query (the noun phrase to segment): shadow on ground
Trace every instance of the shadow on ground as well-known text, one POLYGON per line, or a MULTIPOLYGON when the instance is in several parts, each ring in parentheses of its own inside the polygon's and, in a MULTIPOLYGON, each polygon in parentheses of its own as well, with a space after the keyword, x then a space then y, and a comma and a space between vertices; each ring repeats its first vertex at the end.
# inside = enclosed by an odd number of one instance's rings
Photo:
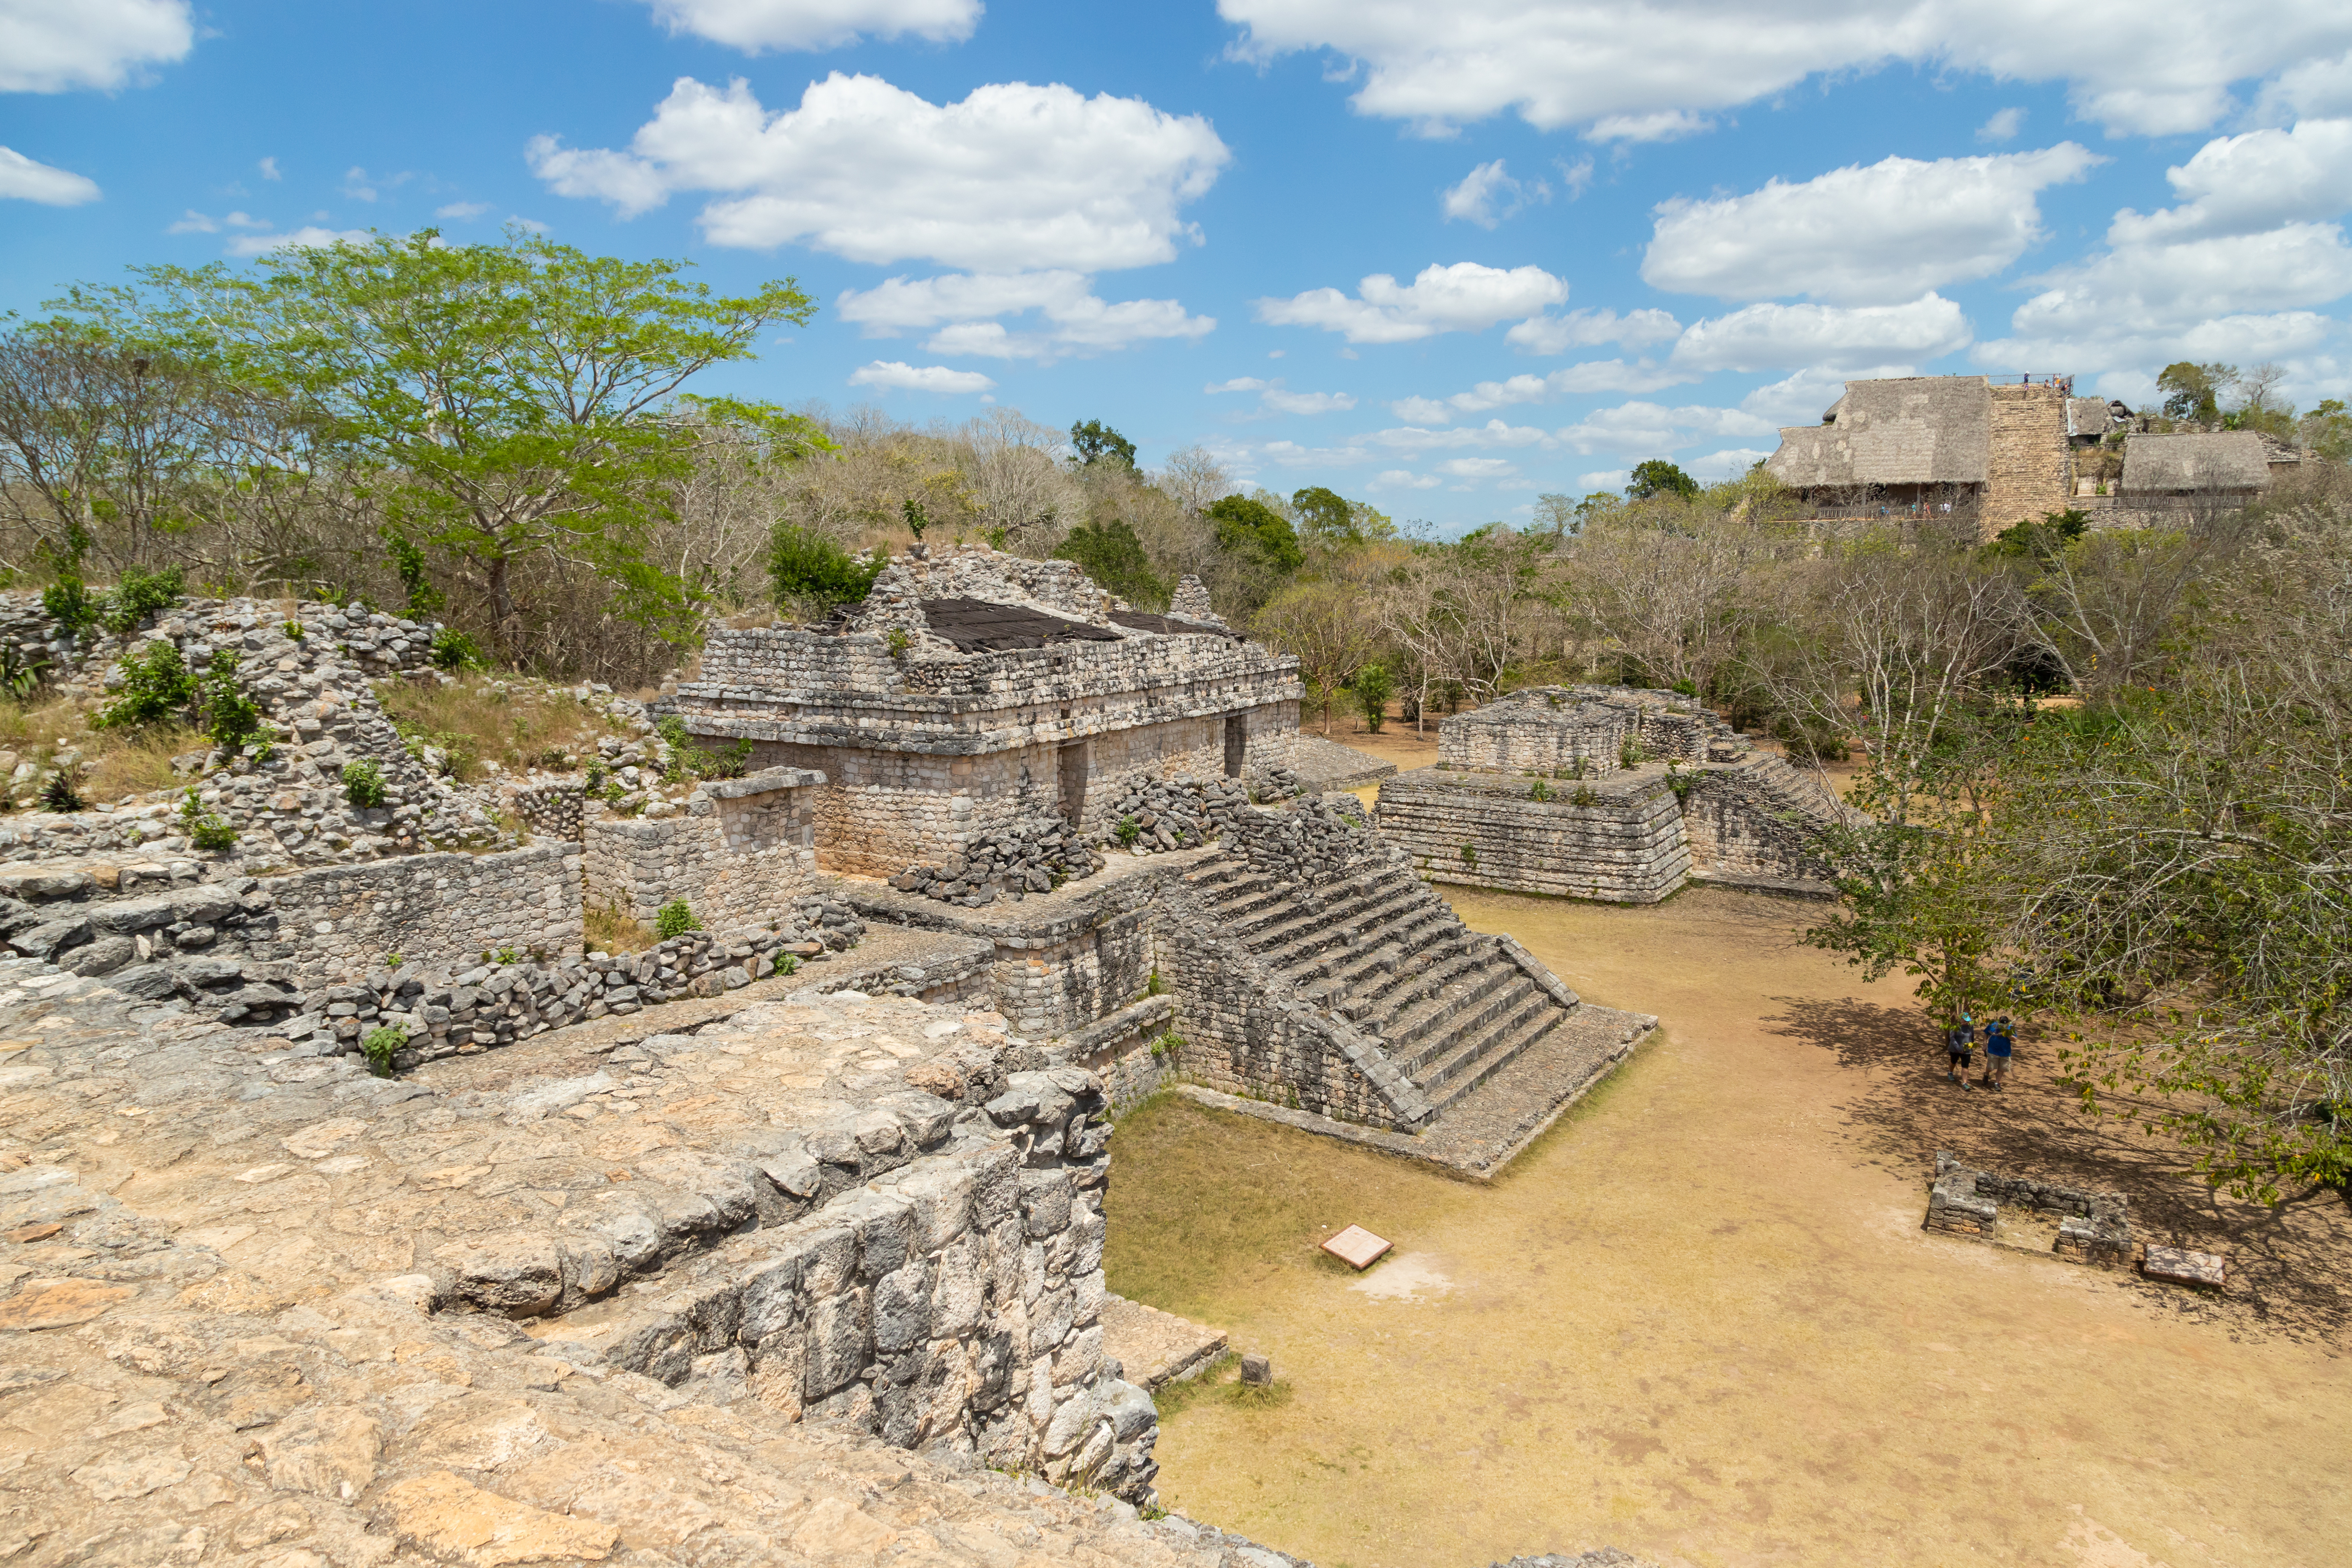
POLYGON ((1891 1166, 1914 1166, 1924 1179, 1938 1149, 1950 1150, 1967 1163, 1991 1171, 2123 1193, 2130 1201, 2135 1231, 2147 1242, 2221 1252, 2231 1258, 2231 1284, 2221 1300, 2145 1281, 2149 1299, 2177 1311, 2244 1313, 2268 1329, 2331 1338, 2352 1327, 2352 1290, 2333 1272, 2332 1253, 2297 1222, 2346 1208, 2345 1194, 2330 1187, 2305 1188, 2274 1207, 2242 1202, 2208 1189, 2180 1145, 2146 1132, 2140 1119, 2161 1108, 2149 1100, 2114 1096, 2096 1118, 2052 1078, 2056 1047, 2030 1038, 2022 1041, 2011 1086, 1997 1092, 1949 1083, 1939 1034, 1918 1011, 1850 998, 1825 1000, 1775 997, 1780 1010, 1762 1018, 1764 1031, 1831 1053, 1840 1068, 1869 1073, 1874 1086, 1850 1099, 1842 1116, 1862 1147, 1891 1166))

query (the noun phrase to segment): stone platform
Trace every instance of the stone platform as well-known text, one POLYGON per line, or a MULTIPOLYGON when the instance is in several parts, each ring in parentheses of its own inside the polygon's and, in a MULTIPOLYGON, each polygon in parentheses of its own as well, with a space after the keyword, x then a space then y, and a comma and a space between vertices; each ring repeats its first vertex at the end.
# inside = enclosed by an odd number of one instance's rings
POLYGON ((1101 1310, 1104 1353, 1123 1366, 1125 1379, 1149 1390, 1199 1375, 1227 1351, 1227 1335, 1150 1306, 1112 1294, 1106 1296, 1101 1310))

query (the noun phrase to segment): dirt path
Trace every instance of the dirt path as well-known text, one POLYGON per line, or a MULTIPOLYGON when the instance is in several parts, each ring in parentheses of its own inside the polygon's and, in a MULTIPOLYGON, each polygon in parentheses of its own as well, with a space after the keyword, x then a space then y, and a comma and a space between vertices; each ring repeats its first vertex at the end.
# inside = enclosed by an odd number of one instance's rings
POLYGON ((1271 1353, 1286 1399, 1192 1395, 1163 1425, 1161 1486, 1170 1504, 1337 1568, 1469 1568, 1512 1555, 1614 1543, 1665 1564, 2318 1564, 2342 1562, 2352 1522, 2342 1414, 2352 1387, 2346 1294, 2352 1224, 2335 1197, 2309 1198, 2273 1215, 2216 1201, 2179 1174, 2179 1153, 2082 1121, 2048 1082, 2048 1054, 2028 1042, 2014 1089, 2000 1096, 1951 1088, 1903 982, 1863 986, 1843 964, 1791 942, 1807 907, 1719 890, 1694 890, 1659 907, 1633 910, 1475 894, 1454 900, 1474 927, 1510 931, 1593 1000, 1661 1014, 1660 1036, 1490 1189, 1479 1190, 1372 1152, 1163 1100, 1119 1129, 1108 1268, 1114 1290, 1231 1331, 1234 1348, 1271 1353), (2058 1261, 1922 1234, 1926 1168, 1939 1144, 1992 1168, 2123 1188, 2147 1231, 2230 1250, 2241 1284, 2219 1302, 2058 1261), (1360 1279, 1314 1250, 1319 1237, 1353 1221, 1394 1240, 1397 1255, 1360 1279))

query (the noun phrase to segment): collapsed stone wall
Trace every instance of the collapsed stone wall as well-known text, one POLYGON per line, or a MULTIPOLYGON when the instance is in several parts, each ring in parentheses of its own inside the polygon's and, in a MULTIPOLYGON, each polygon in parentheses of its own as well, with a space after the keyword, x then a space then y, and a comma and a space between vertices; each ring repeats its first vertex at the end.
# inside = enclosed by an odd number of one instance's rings
POLYGON ((2047 384, 1991 385, 1987 489, 1979 523, 1982 538, 1989 539, 2013 523, 2066 509, 2071 496, 2074 456, 2066 431, 2067 400, 2061 386, 2047 384))
POLYGON ((2021 1178, 2005 1177, 1964 1165, 1949 1151, 1937 1151, 1925 1229, 1978 1239, 1990 1239, 1996 1231, 2000 1204, 2011 1204, 2064 1215, 2053 1247, 2053 1254, 2068 1260, 2104 1266, 2130 1264, 2136 1245, 2125 1195, 2021 1178))
POLYGON ((1065 881, 1089 877, 1104 864, 1101 857, 1067 821, 1057 816, 1037 816, 1016 820, 969 839, 961 850, 937 864, 914 864, 889 879, 893 889, 969 909, 983 907, 1003 895, 1018 901, 1029 894, 1049 892, 1065 881))
POLYGON ((614 909, 640 921, 651 921, 663 905, 682 898, 708 925, 729 926, 762 924, 778 918, 812 885, 816 868, 814 795, 825 776, 801 770, 771 767, 738 778, 705 780, 688 799, 685 816, 656 821, 604 817, 583 827, 584 900, 591 909, 614 909))
POLYGON ((1440 725, 1440 767, 1535 773, 1572 781, 1666 759, 1688 763, 1734 760, 1753 746, 1704 704, 1673 691, 1587 685, 1526 689, 1507 694, 1475 710, 1448 717, 1440 725))
POLYGON ((1823 830, 1837 824, 1844 815, 1834 798, 1780 756, 1755 753, 1728 767, 1697 769, 1688 773, 1681 821, 1689 847, 1693 879, 1808 894, 1827 893, 1836 874, 1824 851, 1823 830))

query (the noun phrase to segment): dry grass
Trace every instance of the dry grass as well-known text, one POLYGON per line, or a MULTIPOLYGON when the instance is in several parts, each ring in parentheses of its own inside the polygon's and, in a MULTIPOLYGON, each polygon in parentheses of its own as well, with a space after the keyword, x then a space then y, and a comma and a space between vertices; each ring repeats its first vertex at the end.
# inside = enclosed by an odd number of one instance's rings
POLYGON ((58 700, 41 693, 31 705, 0 698, 0 748, 47 756, 62 736, 68 744, 86 740, 88 708, 83 702, 58 700))
POLYGON ((89 763, 82 792, 93 801, 115 802, 126 796, 170 789, 181 782, 171 767, 172 757, 188 752, 208 751, 212 742, 198 731, 173 723, 125 731, 99 731, 97 741, 100 747, 89 763))
POLYGON ((585 947, 588 951, 618 953, 640 952, 653 945, 656 938, 650 927, 610 905, 600 909, 591 907, 584 911, 585 947))
POLYGON ((596 738, 605 734, 626 735, 630 732, 568 693, 519 679, 474 674, 447 686, 390 681, 377 688, 379 700, 405 736, 448 751, 456 776, 466 781, 479 776, 483 762, 495 762, 509 769, 567 765, 564 759, 593 755, 596 738))

